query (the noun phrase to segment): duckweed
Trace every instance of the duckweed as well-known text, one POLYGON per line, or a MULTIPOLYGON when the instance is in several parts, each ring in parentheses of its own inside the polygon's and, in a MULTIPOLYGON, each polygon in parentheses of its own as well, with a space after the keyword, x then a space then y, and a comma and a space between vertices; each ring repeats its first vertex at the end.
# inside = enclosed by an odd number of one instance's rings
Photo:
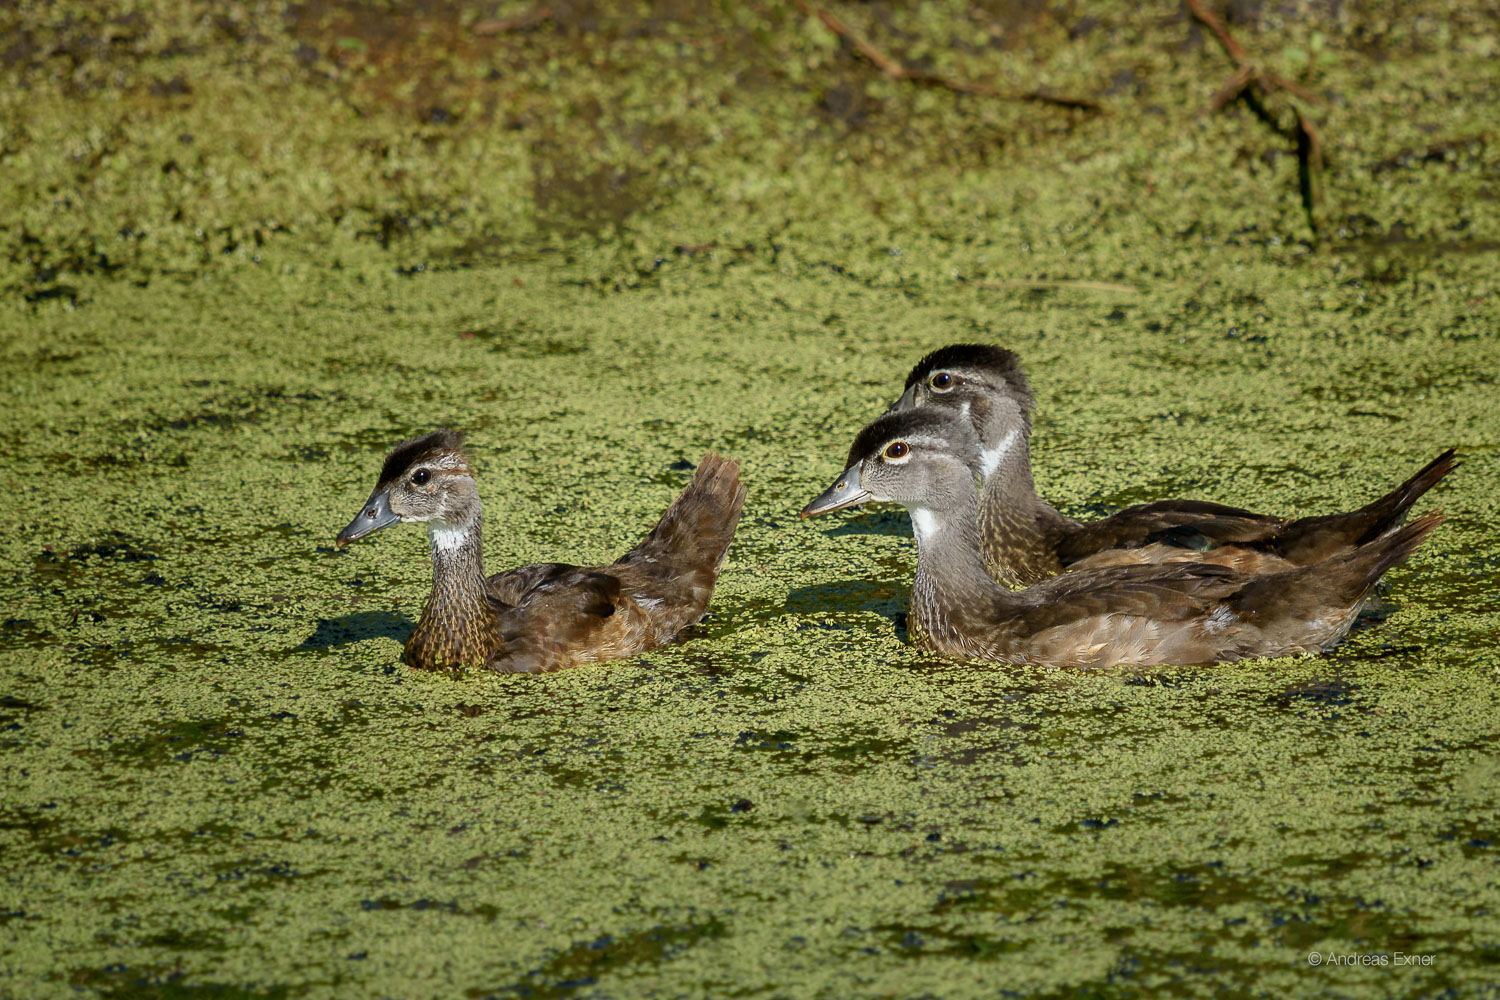
POLYGON ((1248 5, 1229 26, 1249 48, 1328 102, 1312 108, 1329 148, 1321 218, 1300 205, 1295 150, 1243 105, 1206 111, 1232 67, 1178 5, 846 7, 839 14, 889 52, 952 77, 1098 99, 1098 112, 957 94, 886 78, 794 5, 387 5, 150 3, 24 5, 0 15, 1 287, 5 388, 0 454, 13 497, 3 570, 0 993, 17 996, 312 997, 1484 995, 1500 969, 1500 685, 1497 227, 1493 108, 1494 13, 1445 0, 1316 16, 1248 5), (1020 351, 1040 396, 1033 457, 1043 494, 1078 515, 1183 493, 1291 513, 1356 507, 1452 444, 1465 465, 1422 502, 1450 520, 1388 584, 1393 614, 1318 658, 1078 675, 943 662, 904 645, 901 616, 915 555, 904 513, 879 508, 805 524, 794 513, 838 472, 853 432, 895 397, 907 366, 933 345, 979 338, 1020 351), (486 505, 488 563, 610 559, 644 532, 710 447, 742 459, 751 497, 708 618, 658 654, 547 677, 428 677, 402 668, 398 653, 430 580, 424 540, 407 528, 338 551, 331 539, 365 497, 390 443, 443 424, 467 431, 486 505), (1427 965, 1309 965, 1308 954, 1433 955, 1427 965))

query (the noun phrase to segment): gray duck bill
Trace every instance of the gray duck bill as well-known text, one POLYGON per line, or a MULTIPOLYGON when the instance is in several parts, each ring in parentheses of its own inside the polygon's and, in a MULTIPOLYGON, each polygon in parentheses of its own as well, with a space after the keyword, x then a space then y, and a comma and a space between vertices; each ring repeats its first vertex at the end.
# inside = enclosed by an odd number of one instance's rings
POLYGON ((884 415, 914 409, 917 405, 915 399, 916 385, 907 388, 899 398, 887 408, 884 415))
POLYGON ((387 492, 382 490, 372 494, 362 510, 337 536, 336 544, 340 546, 400 521, 400 516, 391 511, 387 492))
POLYGON ((858 467, 854 466, 846 470, 835 484, 807 505, 800 513, 800 517, 804 519, 853 506, 869 501, 871 497, 870 493, 861 487, 858 467))

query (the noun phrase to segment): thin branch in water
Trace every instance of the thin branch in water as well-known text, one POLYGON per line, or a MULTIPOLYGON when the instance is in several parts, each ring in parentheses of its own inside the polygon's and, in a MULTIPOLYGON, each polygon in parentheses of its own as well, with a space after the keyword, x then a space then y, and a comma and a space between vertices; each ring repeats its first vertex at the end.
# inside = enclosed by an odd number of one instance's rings
POLYGON ((792 0, 805 15, 818 17, 830 31, 849 42, 865 59, 888 76, 920 85, 938 87, 961 93, 1046 104, 1089 111, 1099 111, 1099 105, 1091 100, 1054 95, 1039 89, 1024 93, 1005 92, 984 84, 959 80, 938 74, 912 70, 877 48, 844 21, 824 9, 805 0, 792 0))
POLYGON ((470 29, 473 34, 481 36, 489 36, 532 27, 543 22, 551 20, 554 16, 554 10, 550 7, 543 6, 529 12, 511 17, 488 20, 476 23, 470 29))
POLYGON ((1265 98, 1279 89, 1308 104, 1324 104, 1322 100, 1294 82, 1256 65, 1218 17, 1206 8, 1202 0, 1184 0, 1192 16, 1211 31, 1236 67, 1234 74, 1215 94, 1210 104, 1215 112, 1242 98, 1262 120, 1295 141, 1299 168, 1299 192, 1308 223, 1315 237, 1319 234, 1322 200, 1323 143, 1308 114, 1293 101, 1292 109, 1296 117, 1295 125, 1289 129, 1278 122, 1266 106, 1265 98))

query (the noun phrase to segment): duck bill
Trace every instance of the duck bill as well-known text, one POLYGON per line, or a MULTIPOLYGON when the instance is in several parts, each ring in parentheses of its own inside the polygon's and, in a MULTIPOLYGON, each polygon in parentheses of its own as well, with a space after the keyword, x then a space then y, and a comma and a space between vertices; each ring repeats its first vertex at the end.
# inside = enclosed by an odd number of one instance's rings
POLYGON ((800 513, 800 517, 805 519, 867 502, 871 499, 871 494, 860 486, 859 471, 858 465, 846 470, 835 484, 805 507, 800 513))
POLYGON ((916 395, 916 383, 907 388, 898 400, 891 404, 885 412, 887 414, 911 410, 917 406, 916 395))
POLYGON ((400 521, 400 516, 391 511, 387 491, 380 490, 373 493, 361 511, 337 536, 336 544, 340 546, 400 521))

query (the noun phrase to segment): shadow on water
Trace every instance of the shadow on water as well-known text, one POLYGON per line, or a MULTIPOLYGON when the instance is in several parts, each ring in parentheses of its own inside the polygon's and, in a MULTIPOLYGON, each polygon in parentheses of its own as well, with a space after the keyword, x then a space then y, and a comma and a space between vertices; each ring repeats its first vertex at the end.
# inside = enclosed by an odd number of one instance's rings
POLYGON ((355 642, 378 638, 392 638, 404 643, 414 627, 409 618, 387 611, 363 611, 330 619, 320 619, 314 632, 303 641, 295 650, 327 649, 355 642))
POLYGON ((800 615, 857 611, 877 614, 894 622, 904 619, 906 586, 892 581, 862 580, 855 579, 793 588, 788 592, 784 606, 787 613, 800 615))
POLYGON ((843 521, 826 532, 829 537, 840 537, 850 535, 891 535, 901 537, 912 537, 909 518, 904 511, 897 509, 886 509, 867 511, 862 508, 854 508, 859 512, 856 516, 846 517, 843 521))
POLYGON ((654 927, 648 930, 619 936, 605 934, 590 942, 578 942, 554 955, 549 961, 525 974, 520 982, 492 989, 470 989, 465 992, 468 997, 494 998, 520 996, 535 999, 569 997, 600 982, 601 976, 625 967, 670 962, 687 952, 700 942, 724 937, 728 929, 716 918, 709 918, 706 922, 654 927))

